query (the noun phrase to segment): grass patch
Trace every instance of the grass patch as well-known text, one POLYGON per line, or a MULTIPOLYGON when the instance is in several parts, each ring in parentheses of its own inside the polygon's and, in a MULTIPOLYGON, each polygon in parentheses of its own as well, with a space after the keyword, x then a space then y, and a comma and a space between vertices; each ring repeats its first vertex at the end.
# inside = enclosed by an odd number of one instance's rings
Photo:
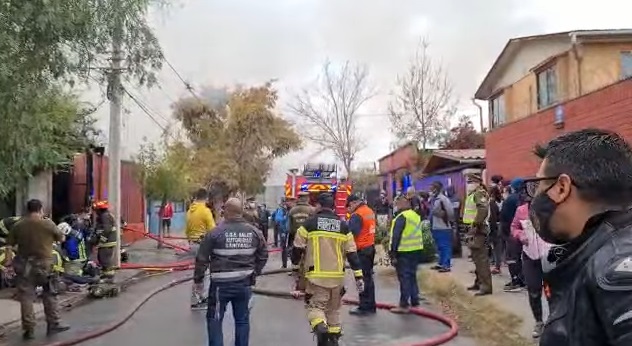
POLYGON ((439 274, 424 268, 420 274, 420 285, 424 294, 442 308, 445 313, 456 320, 459 325, 461 331, 474 338, 480 346, 532 346, 537 344, 533 341, 522 337, 517 331, 523 322, 521 318, 500 308, 485 297, 476 298, 450 276, 439 274))

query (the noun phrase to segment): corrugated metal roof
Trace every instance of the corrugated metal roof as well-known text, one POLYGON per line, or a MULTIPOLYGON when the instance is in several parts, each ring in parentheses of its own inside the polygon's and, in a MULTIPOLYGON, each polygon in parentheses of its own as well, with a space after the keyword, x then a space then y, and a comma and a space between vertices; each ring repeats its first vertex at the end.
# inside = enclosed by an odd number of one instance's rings
POLYGON ((450 159, 457 161, 468 160, 485 160, 485 149, 461 149, 457 150, 434 150, 433 155, 450 159))

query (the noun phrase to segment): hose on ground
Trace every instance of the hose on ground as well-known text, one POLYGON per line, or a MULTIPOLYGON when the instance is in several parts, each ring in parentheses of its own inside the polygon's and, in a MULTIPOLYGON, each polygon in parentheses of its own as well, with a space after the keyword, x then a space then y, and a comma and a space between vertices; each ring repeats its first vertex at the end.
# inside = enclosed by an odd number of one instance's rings
MULTIPOLYGON (((100 329, 94 331, 88 332, 73 339, 53 342, 43 346, 68 346, 77 345, 83 342, 100 337, 117 329, 127 322, 148 302, 158 294, 179 285, 193 280, 192 276, 183 278, 177 279, 148 293, 140 300, 119 320, 113 322, 100 329)), ((455 321, 448 317, 420 308, 412 308, 411 314, 438 321, 447 326, 449 330, 437 336, 415 343, 405 346, 435 346, 444 344, 454 338, 458 333, 458 327, 455 321)), ((253 293, 279 298, 296 299, 291 293, 282 291, 265 289, 253 287, 253 293)), ((289 272, 291 269, 277 269, 265 271, 260 275, 270 275, 289 272)), ((395 305, 383 303, 377 303, 377 309, 389 309, 395 307, 395 305)), ((354 299, 344 299, 344 304, 354 305, 358 305, 358 301, 354 299)))

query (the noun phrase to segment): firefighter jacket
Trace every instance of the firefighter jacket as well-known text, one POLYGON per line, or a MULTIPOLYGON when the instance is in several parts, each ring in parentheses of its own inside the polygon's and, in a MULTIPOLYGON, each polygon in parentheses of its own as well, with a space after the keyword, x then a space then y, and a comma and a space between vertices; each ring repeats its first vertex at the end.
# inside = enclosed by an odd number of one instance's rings
POLYGON ((298 264, 304 255, 305 261, 305 276, 311 283, 323 287, 331 288, 343 285, 345 272, 345 256, 356 278, 362 278, 362 273, 353 234, 349 230, 347 224, 338 217, 332 209, 322 209, 306 220, 303 226, 299 227, 293 244, 292 261, 294 265, 298 264))
POLYGON ((0 247, 3 247, 7 245, 7 238, 11 229, 21 218, 22 217, 13 216, 15 217, 8 217, 1 220, 0 221, 0 247))
POLYGON ((297 230, 301 227, 310 216, 314 215, 314 208, 306 203, 299 202, 295 206, 291 208, 288 214, 288 231, 293 234, 296 234, 297 230))
POLYGON ((215 283, 228 282, 243 282, 250 285, 254 283, 254 278, 261 273, 268 259, 268 252, 267 245, 262 233, 254 226, 250 224, 241 218, 226 219, 211 232, 207 233, 202 240, 196 257, 194 273, 194 282, 199 283, 203 282, 206 269, 210 267, 210 279, 215 283))
POLYGON ((108 211, 104 211, 97 215, 95 225, 95 231, 98 237, 98 241, 97 248, 105 248, 116 247, 117 243, 117 232, 115 226, 115 220, 112 214, 108 211))
POLYGON ((553 247, 543 263, 545 291, 549 299, 550 313, 540 338, 540 346, 623 346, 632 345, 632 210, 612 211, 594 216, 587 221, 582 235, 561 246, 553 247))

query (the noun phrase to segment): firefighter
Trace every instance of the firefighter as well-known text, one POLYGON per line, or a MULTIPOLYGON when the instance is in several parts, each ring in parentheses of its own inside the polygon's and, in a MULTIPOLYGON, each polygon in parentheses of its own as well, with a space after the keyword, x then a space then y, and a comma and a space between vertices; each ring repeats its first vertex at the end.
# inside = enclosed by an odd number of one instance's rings
MULTIPOLYGON (((300 192, 298 196, 298 200, 290 210, 287 217, 288 221, 288 251, 292 252, 291 247, 293 246, 295 237, 299 228, 303 225, 306 220, 315 213, 314 208, 308 204, 309 192, 300 192)), ((303 292, 305 289, 305 283, 303 263, 301 260, 299 263, 294 264, 292 274, 295 278, 295 292, 303 292)))
MULTIPOLYGON (((0 220, 0 280, 7 280, 10 276, 8 268, 12 260, 14 255, 14 251, 11 247, 7 245, 7 238, 10 232, 13 227, 21 218, 16 216, 12 217, 8 217, 0 220)), ((0 288, 2 287, 2 283, 0 283, 0 288)))
POLYGON ((489 196, 482 182, 481 176, 477 174, 469 174, 467 177, 467 184, 468 194, 465 201, 463 213, 463 223, 469 228, 466 237, 466 242, 471 251, 472 259, 475 265, 475 271, 476 277, 474 285, 467 290, 476 291, 475 296, 482 296, 492 294, 492 279, 488 253, 487 250, 486 241, 488 234, 488 229, 486 222, 489 212, 489 196))
POLYGON ((96 213, 94 230, 97 241, 97 259, 101 267, 101 278, 107 280, 113 279, 115 272, 114 254, 117 244, 117 231, 115 228, 115 221, 114 217, 109 211, 109 203, 106 201, 99 201, 94 204, 93 209, 96 213))
POLYGON ((364 290, 364 282, 362 278, 362 272, 353 236, 344 221, 340 220, 334 211, 334 198, 329 194, 321 194, 316 201, 317 212, 308 218, 302 226, 298 228, 294 241, 292 253, 292 264, 297 264, 304 258, 306 269, 306 281, 305 299, 309 323, 318 340, 318 346, 337 346, 341 333, 341 325, 340 312, 344 291, 345 257, 353 271, 357 288, 360 293, 364 290))

